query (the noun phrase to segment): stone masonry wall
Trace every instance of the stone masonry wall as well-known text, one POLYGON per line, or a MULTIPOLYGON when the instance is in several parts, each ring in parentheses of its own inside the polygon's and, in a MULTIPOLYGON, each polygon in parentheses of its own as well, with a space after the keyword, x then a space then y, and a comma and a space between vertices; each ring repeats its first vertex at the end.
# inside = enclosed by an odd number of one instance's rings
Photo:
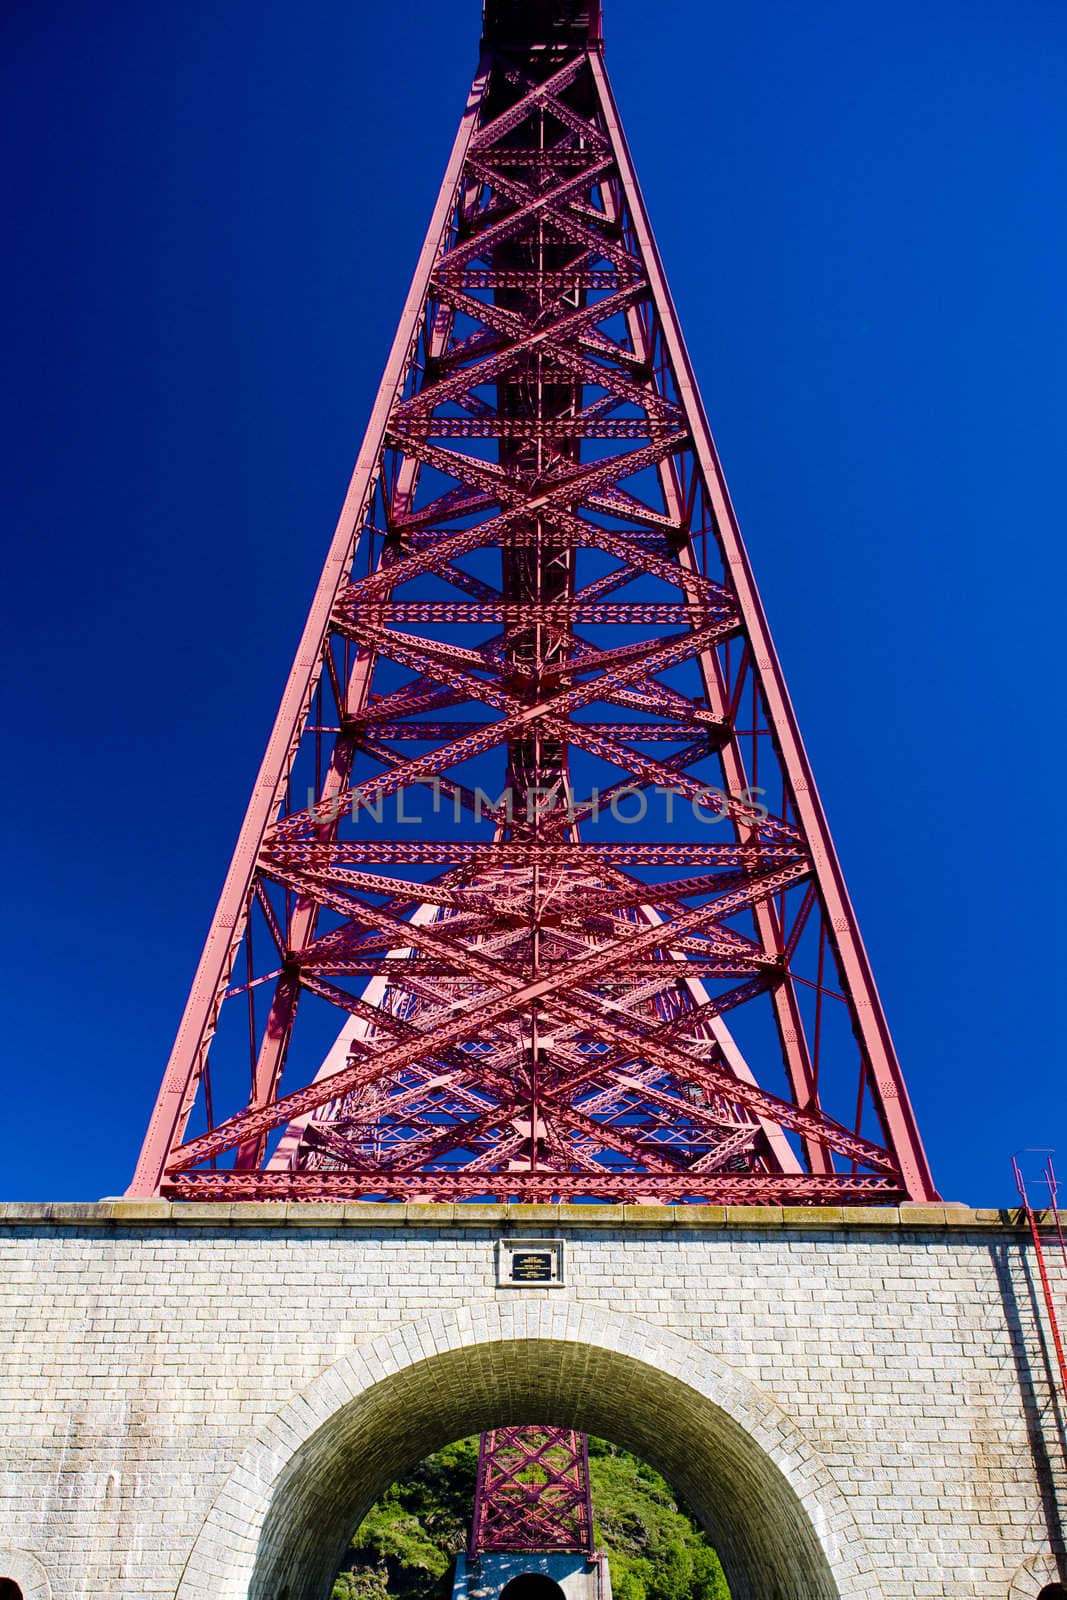
MULTIPOLYGON (((311 1555, 318 1504, 297 1504, 302 1480, 329 1485, 321 1538, 335 1543, 416 1452, 497 1421, 569 1421, 639 1448, 683 1486, 731 1556, 738 1600, 916 1600, 936 1596, 1015 1600, 1062 1576, 1065 1438, 1044 1311, 1028 1239, 1009 1214, 934 1207, 850 1212, 697 1207, 197 1206, 107 1201, 97 1206, 0 1206, 0 1573, 23 1582, 24 1594, 66 1600, 324 1600, 322 1571, 311 1555), (507 1235, 565 1240, 563 1285, 497 1288, 496 1241, 507 1235), (358 1415, 364 1432, 344 1434, 330 1419, 358 1415)), ((1060 1260, 1049 1253, 1061 1301, 1067 1288, 1060 1260)))

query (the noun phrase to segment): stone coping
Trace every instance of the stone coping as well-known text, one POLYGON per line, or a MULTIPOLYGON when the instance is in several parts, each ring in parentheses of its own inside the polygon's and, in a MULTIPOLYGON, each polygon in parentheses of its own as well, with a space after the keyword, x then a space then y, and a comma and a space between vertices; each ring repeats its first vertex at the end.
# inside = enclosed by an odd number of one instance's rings
MULTIPOLYGON (((0 1227, 98 1228, 105 1227, 190 1228, 252 1226, 263 1228, 536 1227, 699 1229, 870 1229, 923 1230, 1026 1229, 1025 1217, 1020 1209, 976 1209, 960 1204, 881 1206, 749 1206, 622 1204, 550 1204, 311 1202, 180 1202, 111 1198, 92 1203, 52 1202, 0 1202, 0 1227)), ((1037 1212, 1040 1226, 1053 1226, 1055 1213, 1037 1212)), ((1067 1227, 1067 1212, 1059 1212, 1061 1223, 1067 1227)))

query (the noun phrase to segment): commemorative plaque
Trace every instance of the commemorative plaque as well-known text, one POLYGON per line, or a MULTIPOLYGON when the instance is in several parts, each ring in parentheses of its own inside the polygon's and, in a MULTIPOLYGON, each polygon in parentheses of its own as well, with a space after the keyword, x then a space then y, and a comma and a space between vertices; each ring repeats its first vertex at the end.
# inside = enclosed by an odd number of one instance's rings
POLYGON ((497 1242, 497 1287, 520 1287, 525 1286, 545 1288, 560 1287, 563 1282, 563 1241, 556 1239, 517 1239, 505 1238, 497 1242))
POLYGON ((550 1282, 552 1278, 552 1256, 550 1251, 516 1251, 511 1254, 511 1275, 513 1281, 525 1281, 550 1282))

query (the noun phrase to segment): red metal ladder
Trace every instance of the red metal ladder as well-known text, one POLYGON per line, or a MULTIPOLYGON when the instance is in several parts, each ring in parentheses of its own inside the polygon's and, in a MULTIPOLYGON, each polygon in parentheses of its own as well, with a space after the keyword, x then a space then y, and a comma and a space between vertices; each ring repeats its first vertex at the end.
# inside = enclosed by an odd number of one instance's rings
MULTIPOLYGON (((1063 1395, 1067 1399, 1067 1361, 1060 1329, 1037 1216, 1029 1200, 1025 1178, 1017 1156, 1012 1155, 1012 1167, 1023 1210, 1029 1226, 1058 1364, 1063 1395)), ((1050 1211, 1064 1264, 1067 1270, 1067 1248, 1057 1203, 1058 1185, 1050 1152, 1046 1160, 1043 1177, 1039 1181, 1048 1186, 1050 1211)))

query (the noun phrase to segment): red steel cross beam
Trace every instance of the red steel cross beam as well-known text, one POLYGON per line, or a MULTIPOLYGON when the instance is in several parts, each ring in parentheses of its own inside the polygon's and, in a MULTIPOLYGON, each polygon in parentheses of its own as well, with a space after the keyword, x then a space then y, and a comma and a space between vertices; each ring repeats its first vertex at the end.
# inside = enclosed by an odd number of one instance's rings
POLYGON ((498 1429, 481 1435, 470 1551, 472 1557, 491 1552, 578 1552, 592 1555, 594 1546, 587 1443, 584 1436, 566 1429, 527 1426, 498 1429))
MULTIPOLYGON (((482 55, 363 443, 152 1116, 131 1192, 184 1198, 862 1203, 932 1199, 935 1193, 902 1076, 717 457, 604 68, 598 6, 588 0, 486 0, 482 55)), ((701 153, 679 146, 677 175, 693 206, 701 153)), ((817 623, 817 597, 801 597, 809 626, 817 623)))

